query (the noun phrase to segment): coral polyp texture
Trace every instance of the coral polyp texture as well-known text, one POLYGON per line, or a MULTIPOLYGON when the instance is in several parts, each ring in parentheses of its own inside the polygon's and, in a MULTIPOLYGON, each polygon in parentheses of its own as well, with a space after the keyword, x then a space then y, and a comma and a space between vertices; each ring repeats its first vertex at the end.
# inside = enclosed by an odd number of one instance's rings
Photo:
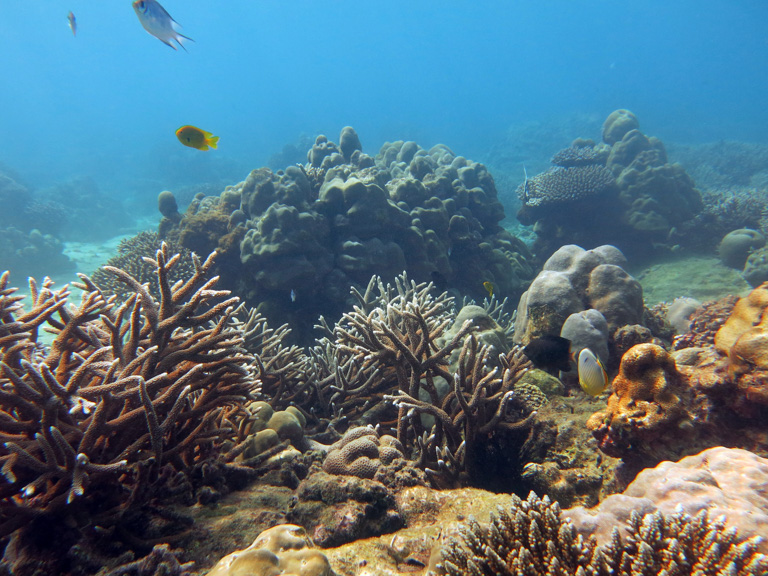
POLYGON ((728 357, 728 374, 736 381, 746 400, 764 406, 768 406, 768 313, 768 283, 764 283, 750 292, 750 294, 737 302, 728 318, 715 335, 715 349, 728 357))
POLYGON ((438 570, 450 576, 476 575, 587 576, 640 576, 666 574, 688 575, 715 574, 763 575, 768 568, 768 559, 757 551, 758 538, 740 539, 735 530, 726 529, 722 520, 710 520, 705 510, 694 517, 681 513, 665 515, 659 512, 642 516, 636 512, 632 513, 624 536, 615 528, 609 543, 598 546, 595 540, 583 538, 569 521, 563 519, 558 505, 545 497, 541 500, 532 492, 525 501, 515 498, 509 510, 499 508, 487 526, 471 521, 461 532, 460 538, 451 540, 443 548, 438 570))
POLYGON ((578 139, 570 146, 555 154, 552 160, 553 168, 525 180, 516 190, 522 205, 517 216, 521 223, 534 226, 537 237, 533 249, 539 257, 547 257, 561 245, 570 243, 613 244, 628 254, 646 252, 666 243, 675 232, 703 209, 702 197, 681 165, 669 162, 663 144, 657 139, 640 133, 638 119, 628 110, 617 110, 608 117, 603 126, 603 142, 598 144, 590 140, 578 139))
POLYGON ((163 245, 152 260, 159 282, 157 299, 137 280, 119 268, 105 268, 133 291, 121 305, 106 295, 84 274, 74 286, 84 291, 78 305, 70 303, 67 287, 55 291, 49 279, 40 284, 30 279, 31 307, 24 310, 6 271, 0 279, 0 447, 3 481, 0 485, 0 535, 23 541, 34 536, 34 526, 68 526, 48 544, 45 562, 66 539, 72 539, 98 516, 102 529, 118 526, 127 542, 154 537, 151 533, 131 534, 131 521, 153 495, 170 495, 192 489, 186 476, 197 466, 225 461, 224 444, 237 438, 237 413, 247 397, 259 389, 250 367, 253 357, 243 349, 243 335, 230 320, 238 299, 215 287, 217 278, 208 278, 214 256, 203 261, 192 257, 194 272, 188 279, 170 285, 170 273, 180 259, 163 245), (41 345, 38 338, 42 328, 54 333, 50 347, 41 345))
POLYGON ((390 280, 403 271, 419 282, 434 280, 445 289, 452 288, 481 300, 484 295, 483 281, 493 282, 497 294, 516 299, 533 276, 530 252, 524 243, 499 226, 504 214, 492 176, 482 164, 468 160, 440 144, 426 151, 414 142, 386 142, 375 157, 363 154, 357 134, 349 126, 342 131, 339 146, 320 135, 308 155, 308 164, 274 172, 266 167, 252 171, 244 181, 226 188, 219 197, 196 198, 178 223, 165 216, 161 230, 192 251, 219 249, 222 254, 222 273, 225 280, 272 321, 290 321, 296 337, 307 343, 307 335, 318 313, 337 318, 348 305, 349 286, 363 287, 374 274, 390 280))

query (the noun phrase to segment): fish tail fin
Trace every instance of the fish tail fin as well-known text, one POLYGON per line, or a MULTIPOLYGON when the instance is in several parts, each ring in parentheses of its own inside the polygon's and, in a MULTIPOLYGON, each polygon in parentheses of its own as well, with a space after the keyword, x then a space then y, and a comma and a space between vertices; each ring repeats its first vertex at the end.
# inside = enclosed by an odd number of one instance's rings
POLYGON ((211 136, 211 137, 207 139, 207 143, 211 148, 216 149, 217 149, 217 145, 219 140, 219 137, 215 136, 211 136))

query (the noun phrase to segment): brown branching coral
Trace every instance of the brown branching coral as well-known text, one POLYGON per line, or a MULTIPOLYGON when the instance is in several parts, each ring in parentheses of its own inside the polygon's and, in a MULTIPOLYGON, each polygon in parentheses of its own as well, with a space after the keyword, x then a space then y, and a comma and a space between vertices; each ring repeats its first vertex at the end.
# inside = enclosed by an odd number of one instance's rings
POLYGON ((397 278, 395 286, 385 285, 379 277, 373 277, 364 293, 352 290, 358 302, 351 313, 346 313, 332 330, 325 324, 326 335, 313 351, 313 370, 316 377, 319 396, 325 399, 336 419, 343 417, 356 418, 383 401, 384 395, 398 390, 415 395, 423 388, 437 404, 439 399, 435 382, 438 377, 453 379, 447 369, 450 353, 460 345, 470 326, 462 330, 448 343, 441 347, 436 343, 451 321, 449 314, 453 301, 444 293, 436 297, 431 294, 432 284, 409 282, 404 274, 397 278))
POLYGON ((253 357, 253 366, 255 374, 261 384, 261 392, 266 395, 273 409, 282 410, 290 406, 311 406, 314 399, 313 381, 307 375, 309 359, 300 347, 294 345, 285 347, 284 343, 291 331, 287 323, 275 329, 269 327, 266 318, 255 309, 247 309, 241 305, 233 314, 233 324, 243 333, 244 347, 253 357))
POLYGON ((765 574, 768 569, 768 559, 757 551, 757 538, 742 540, 734 529, 726 529, 722 521, 710 521, 704 510, 694 517, 681 513, 665 516, 658 512, 642 516, 633 511, 625 538, 615 527, 610 544, 600 547, 593 538, 585 540, 568 520, 563 521, 558 503, 551 502, 546 496, 541 500, 532 492, 525 501, 516 497, 510 510, 499 509, 488 526, 482 526, 472 519, 462 530, 460 540, 452 539, 443 547, 440 569, 449 576, 468 575, 518 576, 647 576, 664 574, 681 576, 728 575, 755 576, 765 574))
POLYGON ((214 255, 203 262, 193 255, 194 272, 189 279, 171 284, 171 271, 181 258, 163 245, 151 261, 158 278, 159 299, 154 298, 145 285, 120 268, 105 267, 133 292, 120 306, 114 297, 108 297, 84 274, 75 286, 84 291, 78 306, 67 304, 67 290, 52 291, 48 280, 40 288, 32 281, 32 309, 24 313, 4 274, 0 280, 0 399, 0 464, 4 480, 0 485, 0 535, 6 536, 33 518, 68 518, 69 525, 94 514, 89 521, 105 526, 118 523, 130 508, 144 505, 149 486, 177 481, 175 474, 218 456, 217 446, 236 433, 222 416, 256 390, 249 366, 253 359, 243 348, 243 334, 229 323, 237 299, 214 287, 218 278, 207 278, 214 255), (55 336, 50 348, 42 349, 37 342, 37 330, 45 323, 55 336))
POLYGON ((469 319, 453 331, 447 330, 455 319, 452 299, 444 293, 434 297, 431 284, 418 284, 401 275, 394 285, 386 285, 377 277, 373 278, 364 293, 352 290, 359 303, 332 328, 323 325, 326 335, 312 353, 311 369, 320 405, 326 405, 334 428, 342 428, 348 421, 375 423, 382 432, 393 434, 406 449, 406 455, 415 458, 419 467, 427 470, 436 482, 453 482, 474 466, 475 448, 495 434, 529 427, 539 400, 526 390, 512 391, 528 363, 517 351, 501 358, 502 368, 492 368, 491 347, 480 344, 473 332, 482 328, 469 319), (459 352, 458 368, 451 367, 453 352, 459 352))
POLYGON ((437 401, 425 401, 414 395, 403 392, 385 397, 398 407, 401 413, 398 423, 398 438, 418 438, 420 464, 435 480, 439 476, 456 479, 463 471, 474 477, 477 472, 474 457, 479 445, 488 441, 491 436, 500 432, 527 429, 535 417, 536 411, 547 399, 535 386, 515 387, 530 363, 521 350, 516 348, 508 354, 500 357, 502 368, 488 369, 490 348, 479 345, 474 335, 469 335, 464 341, 459 358, 458 369, 450 380, 453 385, 447 394, 437 401), (423 424, 423 415, 431 417, 435 423, 428 434, 423 424))
MULTIPOLYGON (((157 250, 161 248, 163 241, 156 232, 148 231, 143 231, 134 236, 121 240, 117 249, 118 253, 107 261, 107 266, 118 268, 129 274, 142 284, 147 283, 149 287, 149 292, 153 297, 158 298, 160 294, 156 269, 152 264, 157 250)), ((123 282, 119 278, 103 269, 97 269, 92 276, 93 282, 108 295, 115 294, 119 301, 124 301, 132 292, 131 286, 123 282)), ((190 251, 170 240, 165 240, 171 254, 180 254, 181 258, 169 273, 171 282, 188 278, 194 273, 194 269, 190 251)))

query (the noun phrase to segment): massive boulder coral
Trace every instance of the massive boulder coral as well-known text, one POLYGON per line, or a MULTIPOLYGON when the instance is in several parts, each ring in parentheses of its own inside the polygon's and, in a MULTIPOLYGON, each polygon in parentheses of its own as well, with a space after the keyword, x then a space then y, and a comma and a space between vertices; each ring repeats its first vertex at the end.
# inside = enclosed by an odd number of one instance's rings
POLYGON ((715 349, 728 357, 728 374, 737 384, 747 402, 742 402, 740 408, 746 413, 755 412, 749 408, 748 403, 754 402, 763 406, 768 406, 768 283, 763 283, 737 302, 728 318, 715 335, 715 349))
MULTIPOLYGON (((652 468, 642 470, 621 494, 610 495, 594 508, 575 507, 565 511, 564 515, 572 520, 579 534, 596 537, 601 544, 609 543, 614 526, 625 529, 633 511, 643 514, 658 512, 671 514, 681 511, 692 516, 706 510, 711 518, 724 516, 726 528, 737 530, 743 537, 768 535, 768 460, 746 450, 733 448, 714 447, 676 461, 665 461, 652 468)), ((768 540, 762 539, 758 544, 758 551, 768 555, 768 540)))
POLYGON ((231 276, 235 289, 272 320, 290 320, 299 338, 305 337, 318 313, 337 317, 348 303, 349 286, 362 286, 374 273, 390 280, 405 270, 418 281, 434 280, 440 290, 452 288, 481 300, 484 295, 483 281, 493 282, 496 294, 516 299, 533 276, 530 252, 524 243, 498 226, 505 215, 492 177, 484 166, 457 155, 441 144, 426 151, 414 142, 386 142, 374 158, 363 153, 355 131, 348 126, 342 131, 340 147, 320 135, 308 155, 308 164, 274 172, 266 168, 255 170, 241 183, 226 188, 217 199, 201 198, 172 232, 184 246, 197 251, 196 244, 232 253, 232 240, 239 242, 238 273, 231 276), (192 226, 204 214, 217 225, 192 226))
POLYGON ((535 338, 545 335, 559 335, 566 321, 570 316, 592 308, 604 317, 610 335, 623 325, 641 323, 643 311, 642 286, 621 267, 627 262, 624 256, 615 246, 603 245, 588 251, 575 245, 566 245, 557 250, 545 263, 543 268, 520 299, 515 326, 514 341, 526 344, 535 338))
POLYGON ((680 164, 669 163, 663 144, 656 138, 645 136, 639 129, 637 118, 628 110, 617 110, 608 117, 603 126, 603 142, 597 144, 592 140, 578 139, 569 147, 555 154, 552 160, 554 167, 525 181, 516 189, 522 205, 517 217, 521 223, 534 226, 537 238, 533 249, 539 257, 546 257, 561 245, 571 243, 614 244, 627 254, 640 253, 669 242, 674 233, 703 209, 702 197, 680 164))
POLYGON ((654 344, 637 344, 622 357, 618 375, 613 380, 611 393, 605 411, 595 413, 586 423, 598 440, 600 449, 608 455, 646 461, 657 459, 674 458, 680 449, 680 442, 685 443, 693 427, 691 414, 687 410, 691 400, 692 391, 678 370, 672 357, 662 348, 654 344))

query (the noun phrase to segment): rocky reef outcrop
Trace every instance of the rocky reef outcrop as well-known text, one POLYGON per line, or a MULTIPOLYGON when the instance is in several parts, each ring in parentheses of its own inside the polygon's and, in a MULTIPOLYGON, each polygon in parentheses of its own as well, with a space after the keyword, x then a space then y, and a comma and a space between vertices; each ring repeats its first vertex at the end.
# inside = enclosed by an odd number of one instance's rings
POLYGON ((224 279, 271 320, 290 320, 297 334, 310 328, 319 314, 337 317, 349 302, 349 286, 363 286, 374 273, 388 280, 405 270, 416 281, 432 281, 438 290, 452 289, 481 300, 486 294, 483 282, 491 282, 498 297, 517 299, 533 277, 532 256, 524 243, 498 226, 505 215, 492 177, 484 165, 455 154, 443 144, 425 150, 414 142, 386 142, 375 157, 363 153, 358 135, 348 126, 341 133, 338 145, 319 135, 307 156, 308 163, 275 172, 267 168, 256 169, 242 182, 226 188, 218 197, 197 197, 177 223, 171 210, 161 224, 161 233, 175 237, 186 248, 200 252, 216 248, 220 253, 224 279))
POLYGON ((641 133, 638 119, 629 110, 616 110, 604 121, 601 143, 580 138, 552 157, 553 168, 524 181, 516 190, 522 204, 517 216, 518 220, 525 225, 532 225, 537 237, 534 247, 537 256, 546 258, 562 245, 571 243, 591 245, 613 244, 629 255, 646 253, 659 246, 673 247, 678 228, 695 217, 703 208, 701 196, 693 181, 679 164, 669 162, 664 146, 660 140, 641 133))

